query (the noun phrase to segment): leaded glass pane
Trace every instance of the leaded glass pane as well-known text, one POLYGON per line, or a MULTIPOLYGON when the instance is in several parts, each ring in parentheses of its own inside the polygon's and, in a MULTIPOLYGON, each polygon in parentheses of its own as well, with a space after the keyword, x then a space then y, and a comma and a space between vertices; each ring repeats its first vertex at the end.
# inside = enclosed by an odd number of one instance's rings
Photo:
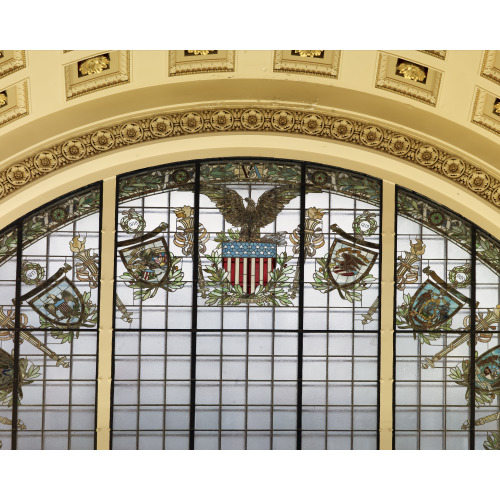
POLYGON ((113 448, 276 449, 375 448, 377 444, 377 404, 380 189, 379 181, 340 170, 280 160, 227 159, 169 166, 123 177, 119 182, 117 270, 117 302, 113 426, 113 448), (124 322, 122 304, 129 315, 124 322), (179 352, 169 353, 169 343, 179 352))
POLYGON ((497 329, 499 321, 499 243, 464 219, 441 206, 401 189, 398 194, 398 247, 396 333, 396 405, 395 438, 396 448, 417 449, 466 449, 470 447, 493 449, 498 446, 499 426, 496 382, 500 373, 497 329))
POLYGON ((4 315, 0 332, 2 363, 12 364, 14 369, 2 365, 2 421, 5 425, 10 418, 4 416, 4 405, 13 409, 11 416, 17 413, 18 423, 16 432, 12 434, 12 445, 19 449, 93 449, 95 438, 95 408, 97 349, 101 195, 100 187, 92 187, 60 199, 25 217, 16 223, 17 234, 23 234, 18 246, 10 233, 2 240, 4 246, 0 253, 0 270, 2 279, 11 286, 3 289, 0 315, 4 315), (18 399, 12 399, 16 377, 9 383, 9 374, 18 371, 18 399), (19 346, 18 364, 16 368, 15 343, 19 346), (16 261, 19 253, 22 260, 16 261))

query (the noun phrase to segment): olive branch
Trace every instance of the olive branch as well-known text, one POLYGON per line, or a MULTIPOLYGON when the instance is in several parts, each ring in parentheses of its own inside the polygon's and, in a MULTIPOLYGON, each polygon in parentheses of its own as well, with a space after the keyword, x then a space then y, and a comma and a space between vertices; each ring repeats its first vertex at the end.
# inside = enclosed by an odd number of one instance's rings
POLYGON ((219 251, 223 241, 239 241, 239 231, 230 229, 227 233, 218 233, 215 239, 219 244, 210 255, 204 257, 211 263, 203 268, 207 276, 206 284, 208 291, 208 298, 205 305, 238 305, 244 303, 255 303, 260 306, 292 306, 287 287, 296 268, 287 264, 293 257, 284 252, 278 255, 276 259, 277 266, 269 275, 269 282, 264 286, 258 284, 253 294, 246 293, 238 283, 233 286, 228 279, 228 274, 222 266, 222 258, 219 251))
POLYGON ((373 275, 369 274, 358 282, 353 284, 348 288, 340 288, 333 283, 332 282, 328 274, 326 260, 329 255, 325 255, 325 257, 317 260, 319 267, 317 271, 313 275, 314 282, 312 285, 313 288, 323 293, 328 293, 336 288, 341 298, 353 303, 361 300, 362 296, 361 292, 369 288, 377 279, 373 275))
POLYGON ((182 288, 184 284, 183 280, 184 274, 178 265, 181 261, 181 257, 175 257, 172 252, 169 252, 169 260, 170 262, 166 281, 160 284, 156 283, 141 282, 137 282, 135 277, 128 272, 126 272, 119 278, 127 281, 126 285, 130 288, 134 289, 134 298, 140 299, 144 301, 155 296, 160 288, 164 289, 168 292, 173 292, 178 289, 182 288))

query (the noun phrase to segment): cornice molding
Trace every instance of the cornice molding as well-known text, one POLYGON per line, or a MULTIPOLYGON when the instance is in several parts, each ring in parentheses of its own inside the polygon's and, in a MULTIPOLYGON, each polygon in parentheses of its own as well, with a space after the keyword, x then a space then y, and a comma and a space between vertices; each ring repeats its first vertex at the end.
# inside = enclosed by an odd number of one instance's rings
POLYGON ((187 136, 196 134, 242 132, 299 134, 324 140, 348 143, 401 159, 442 176, 490 203, 496 207, 500 207, 500 179, 452 152, 432 143, 424 141, 401 131, 339 114, 302 111, 286 108, 258 107, 222 107, 210 109, 196 109, 179 112, 152 115, 116 123, 54 144, 4 168, 0 173, 0 200, 39 178, 92 157, 126 147, 155 140, 167 140, 172 137, 187 136))

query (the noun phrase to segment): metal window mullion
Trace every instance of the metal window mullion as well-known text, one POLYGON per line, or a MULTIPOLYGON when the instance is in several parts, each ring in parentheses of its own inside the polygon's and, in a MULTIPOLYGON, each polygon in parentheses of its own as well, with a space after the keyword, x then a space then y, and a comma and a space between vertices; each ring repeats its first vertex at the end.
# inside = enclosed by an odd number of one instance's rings
POLYGON ((190 404, 189 427, 189 449, 194 451, 195 429, 195 418, 196 378, 196 347, 197 311, 197 289, 199 276, 198 275, 199 251, 199 218, 200 196, 200 164, 196 161, 195 168, 194 203, 194 224, 192 262, 192 307, 191 330, 191 356, 190 379, 190 404))
POLYGON ((477 251, 476 246, 477 228, 473 225, 471 232, 471 258, 472 262, 471 269, 471 318, 470 327, 471 331, 470 338, 470 354, 469 373, 470 395, 470 415, 469 419, 470 423, 469 445, 469 449, 474 450, 475 448, 475 365, 475 352, 476 336, 475 332, 476 328, 476 289, 477 285, 476 280, 476 255, 477 251))
POLYGON ((17 226, 16 283, 15 297, 14 346, 13 392, 12 415, 12 426, 11 449, 16 451, 17 445, 18 400, 19 382, 20 337, 21 319, 21 276, 22 254, 23 247, 22 243, 23 235, 23 220, 21 220, 17 226))
POLYGON ((117 191, 116 176, 103 180, 102 188, 101 209, 100 267, 99 294, 99 325, 97 371, 96 432, 96 450, 110 450, 111 438, 112 373, 113 365, 113 336, 115 301, 115 271, 116 235, 117 191))
POLYGON ((296 446, 297 450, 302 450, 302 400, 303 386, 303 335, 304 323, 303 319, 304 309, 304 274, 305 252, 305 206, 306 184, 306 165, 302 165, 301 172, 300 210, 300 244, 298 268, 299 268, 298 313, 298 333, 297 340, 298 344, 297 359, 297 425, 296 446))
POLYGON ((393 449, 394 391, 394 376, 395 356, 394 341, 395 279, 396 233, 395 229, 396 221, 396 184, 384 180, 382 187, 381 240, 381 254, 380 307, 379 370, 379 449, 393 449))

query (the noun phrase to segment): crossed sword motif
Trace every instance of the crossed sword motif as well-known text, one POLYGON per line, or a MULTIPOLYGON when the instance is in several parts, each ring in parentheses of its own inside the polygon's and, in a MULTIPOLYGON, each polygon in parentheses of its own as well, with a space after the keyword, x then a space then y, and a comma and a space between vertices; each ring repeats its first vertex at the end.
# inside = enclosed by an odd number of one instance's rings
MULTIPOLYGON (((25 314, 21 314, 21 326, 22 328, 19 332, 20 337, 44 353, 52 360, 56 361, 56 367, 61 365, 65 368, 69 368, 69 363, 65 356, 60 356, 49 348, 38 339, 30 333, 29 329, 33 329, 33 327, 27 325, 27 317, 25 314)), ((3 307, 0 305, 0 327, 2 327, 14 330, 15 326, 14 310, 11 309, 4 312, 3 307)), ((14 335, 9 331, 5 333, 11 335, 10 338, 14 335)))

